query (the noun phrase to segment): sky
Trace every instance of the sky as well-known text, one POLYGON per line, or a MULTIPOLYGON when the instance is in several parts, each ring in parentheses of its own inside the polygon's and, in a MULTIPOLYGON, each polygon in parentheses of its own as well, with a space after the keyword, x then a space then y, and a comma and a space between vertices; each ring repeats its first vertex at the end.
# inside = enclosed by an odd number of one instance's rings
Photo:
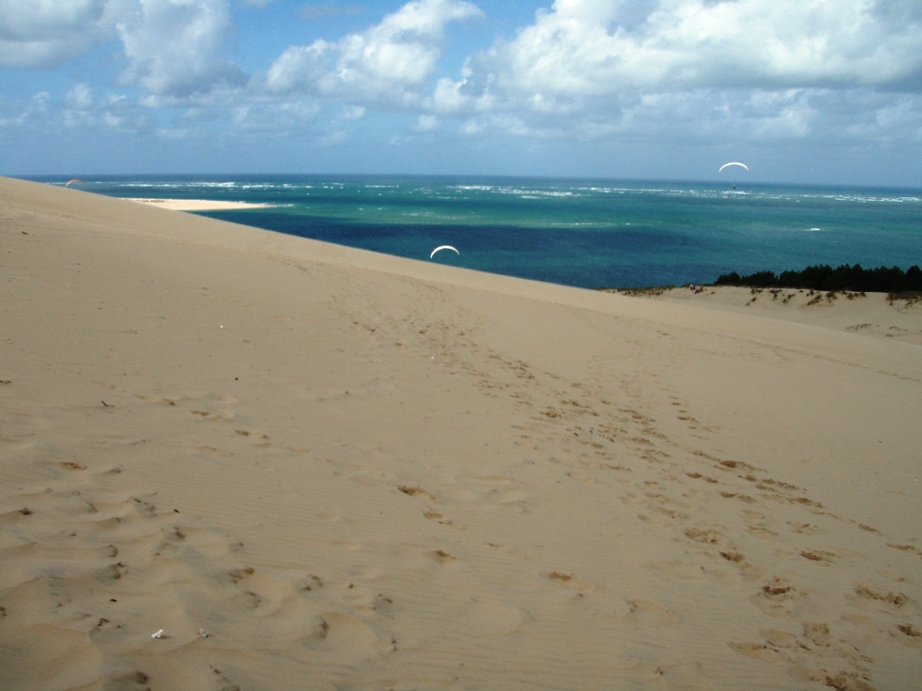
POLYGON ((254 173, 523 175, 622 179, 709 180, 735 175, 756 182, 922 187, 922 0, 330 0, 0 0, 0 175, 57 175, 254 173), (717 174, 727 161, 747 162, 749 174, 738 167, 717 174))

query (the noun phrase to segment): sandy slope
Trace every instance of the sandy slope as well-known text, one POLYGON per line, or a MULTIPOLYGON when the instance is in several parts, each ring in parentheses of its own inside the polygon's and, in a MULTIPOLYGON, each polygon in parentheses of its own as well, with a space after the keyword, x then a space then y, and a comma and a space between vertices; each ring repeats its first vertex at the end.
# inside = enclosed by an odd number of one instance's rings
MULTIPOLYGON (((922 678, 922 497, 918 413, 922 392, 922 346, 901 339, 759 316, 753 307, 679 298, 644 299, 552 286, 371 254, 60 188, 0 178, 0 686, 4 689, 906 689, 922 678)), ((868 323, 887 324, 887 305, 867 300, 868 323)), ((917 313, 899 328, 922 330, 917 313)))
POLYGON ((826 292, 807 290, 700 286, 640 292, 655 299, 681 304, 690 302, 699 306, 822 327, 841 330, 922 345, 922 299, 890 299, 886 293, 826 292))

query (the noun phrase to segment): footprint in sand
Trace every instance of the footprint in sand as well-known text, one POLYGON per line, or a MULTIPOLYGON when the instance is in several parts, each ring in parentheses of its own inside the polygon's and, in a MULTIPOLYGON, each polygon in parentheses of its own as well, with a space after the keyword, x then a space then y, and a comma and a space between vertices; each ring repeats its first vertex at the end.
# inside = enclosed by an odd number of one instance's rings
POLYGON ((807 622, 802 625, 800 634, 766 628, 760 632, 764 639, 763 643, 728 643, 729 647, 739 653, 762 661, 787 664, 790 675, 797 679, 823 683, 828 687, 845 691, 873 691, 867 665, 872 660, 858 652, 848 633, 843 640, 833 634, 828 623, 820 622, 807 622), (814 668, 815 664, 822 664, 822 669, 814 668))
POLYGON ((544 574, 548 579, 565 587, 582 593, 594 591, 596 587, 595 584, 587 579, 570 574, 555 571, 544 574))
POLYGON ((788 524, 792 532, 799 534, 811 535, 816 534, 823 534, 826 532, 813 524, 788 521, 788 524))
POLYGON ((426 498, 432 501, 436 501, 436 497, 431 493, 419 486, 415 485, 398 485, 397 488, 400 492, 410 496, 417 497, 417 496, 426 498))
MULTIPOLYGON (((83 464, 49 461, 42 469, 54 471, 49 486, 21 489, 21 504, 4 507, 0 558, 6 566, 0 572, 0 676, 14 688, 146 688, 149 670, 116 663, 128 652, 155 645, 158 652, 168 652, 201 641, 201 629, 230 650, 252 650, 279 640, 302 640, 319 621, 320 605, 294 585, 232 561, 237 544, 185 519, 177 524, 177 511, 158 507, 153 495, 107 488, 108 472, 87 472, 83 464), (79 489, 56 490, 53 477, 79 482, 79 489), (168 634, 152 644, 150 633, 163 628, 168 634), (39 661, 25 668, 22 659, 39 661), (65 626, 50 625, 49 616, 65 626)), ((341 621, 327 624, 335 640, 341 621)), ((308 577, 304 583, 318 589, 323 583, 308 577)), ((223 675, 216 673, 215 682, 221 682, 223 675)), ((228 681, 222 688, 235 688, 228 681)))
POLYGON ((327 611, 322 614, 317 640, 311 647, 332 653, 337 657, 345 658, 351 661, 357 661, 371 657, 377 654, 378 637, 370 627, 356 617, 336 611, 327 611))
POLYGON ((22 507, 24 508, 17 509, 0 514, 0 525, 5 528, 22 523, 26 518, 34 514, 33 510, 27 507, 22 507))
POLYGON ((921 550, 913 545, 903 544, 899 544, 887 542, 887 546, 893 549, 901 551, 905 551, 914 553, 922 557, 922 550, 921 550))
POLYGON ((758 592, 749 599, 764 612, 772 617, 794 617, 801 608, 802 601, 806 598, 806 594, 794 587, 790 582, 780 577, 772 577, 758 592))
POLYGON ((771 629, 764 629, 759 632, 770 646, 776 649, 792 649, 797 647, 798 643, 798 636, 790 632, 771 629))
POLYGON ((772 521, 759 511, 748 510, 744 510, 742 514, 743 519, 746 525, 747 531, 759 538, 766 540, 777 540, 779 534, 770 527, 772 521))
POLYGON ((464 529, 451 519, 446 517, 441 513, 430 507, 422 512, 424 517, 430 520, 435 521, 441 525, 450 526, 456 529, 464 529))
POLYGON ((188 525, 176 525, 171 528, 164 530, 164 538, 157 547, 155 554, 165 555, 178 553, 182 553, 197 557, 216 558, 228 555, 232 550, 232 545, 212 531, 188 525))
POLYGON ((915 648, 922 648, 922 631, 911 623, 905 623, 901 624, 897 624, 895 628, 901 635, 895 637, 903 644, 915 648))
POLYGON ((833 559, 837 554, 816 549, 811 550, 802 550, 798 553, 804 558, 824 566, 828 566, 834 563, 833 559))
POLYGON ((731 642, 727 645, 735 651, 741 654, 763 661, 777 663, 786 662, 785 657, 775 649, 765 644, 749 643, 739 643, 731 642))
POLYGON ((243 591, 235 597, 231 599, 231 603, 245 610, 256 610, 262 603, 262 599, 256 594, 251 591, 243 591))
POLYGON ((429 552, 428 556, 437 563, 443 565, 450 564, 458 560, 457 558, 441 549, 429 552))
POLYGON ((56 463, 60 467, 66 470, 79 471, 86 470, 88 466, 72 461, 60 461, 56 463))
POLYGON ((731 549, 729 550, 719 552, 720 556, 726 560, 733 563, 739 563, 743 562, 745 558, 743 554, 737 551, 731 549))
POLYGON ((150 689, 149 682, 149 676, 141 670, 134 669, 128 672, 118 672, 109 676, 106 683, 103 688, 107 689, 111 688, 128 691, 132 689, 145 690, 150 689))
POLYGON ((852 592, 845 596, 854 604, 863 608, 872 608, 889 614, 896 610, 915 609, 908 597, 904 594, 879 588, 867 582, 861 582, 856 584, 852 592))
POLYGON ((318 590, 324 587, 324 584, 321 578, 313 574, 309 574, 295 585, 296 589, 301 591, 308 592, 318 590))
POLYGON ((713 545, 722 545, 726 544, 726 540, 720 533, 713 529, 698 528, 693 526, 684 531, 686 536, 697 543, 713 545))
POLYGON ((215 676, 215 680, 217 683, 217 689, 220 691, 242 691, 238 685, 232 683, 229 677, 220 670, 212 666, 210 668, 215 676))

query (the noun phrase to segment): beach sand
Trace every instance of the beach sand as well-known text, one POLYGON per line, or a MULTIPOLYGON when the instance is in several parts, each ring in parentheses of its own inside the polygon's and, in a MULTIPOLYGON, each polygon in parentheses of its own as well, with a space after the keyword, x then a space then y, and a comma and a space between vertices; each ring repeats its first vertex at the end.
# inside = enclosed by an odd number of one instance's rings
POLYGON ((917 421, 922 393, 922 316, 918 308, 887 305, 884 295, 806 305, 761 294, 754 304, 738 289, 633 297, 532 282, 363 252, 73 190, 0 178, 0 689, 23 689, 593 689, 909 689, 922 680, 922 429, 917 421))
POLYGON ((236 210, 260 208, 267 208, 269 204, 233 201, 207 200, 173 199, 143 198, 129 198, 127 200, 176 211, 202 211, 225 210, 236 210))

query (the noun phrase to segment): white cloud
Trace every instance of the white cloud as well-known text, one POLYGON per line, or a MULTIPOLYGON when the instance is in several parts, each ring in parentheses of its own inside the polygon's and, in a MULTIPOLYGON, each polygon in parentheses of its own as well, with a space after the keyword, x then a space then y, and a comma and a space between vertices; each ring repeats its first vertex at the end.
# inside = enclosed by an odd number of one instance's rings
POLYGON ((459 129, 459 133, 465 135, 475 135, 480 134, 483 130, 482 124, 476 119, 470 119, 461 124, 459 129))
POLYGON ((756 92, 751 95, 746 106, 738 110, 743 117, 749 116, 753 139, 759 140, 797 139, 805 137, 811 133, 814 124, 821 115, 812 104, 809 91, 790 90, 771 92, 756 92))
POLYGON ((112 35, 115 21, 123 3, 119 0, 0 0, 0 65, 34 68, 54 66, 85 52, 112 35))
MULTIPOLYGON (((717 143, 731 137, 760 141, 795 140, 822 134, 828 124, 873 119, 865 110, 831 113, 825 109, 839 106, 845 93, 881 91, 879 108, 893 109, 899 92, 922 93, 922 3, 914 0, 644 0, 557 0, 550 10, 538 11, 533 22, 508 41, 498 40, 490 49, 469 57, 459 79, 441 78, 424 104, 428 112, 470 118, 460 129, 467 134, 498 132, 533 137, 578 138, 663 139, 717 143)), ((903 106, 895 120, 906 133, 919 126, 918 111, 903 106)), ((868 123, 861 132, 878 131, 868 123)))
POLYGON ((30 112, 37 113, 43 113, 48 109, 48 105, 52 100, 50 93, 44 91, 36 94, 32 97, 31 102, 30 112))
POLYGON ((440 126, 440 121, 436 116, 430 115, 419 115, 417 122, 413 129, 418 132, 431 132, 437 130, 440 126))
POLYGON ((267 103, 240 105, 231 109, 231 127, 234 132, 254 132, 263 135, 285 134, 302 129, 306 123, 313 121, 320 112, 320 107, 316 103, 306 100, 291 100, 275 103, 267 103))
POLYGON ((367 115, 367 108, 363 106, 345 105, 338 116, 339 119, 347 121, 354 121, 362 119, 367 115))
POLYGON ((922 78, 922 13, 917 2, 839 0, 835 3, 816 0, 620 0, 557 0, 551 12, 539 12, 534 24, 523 29, 515 39, 469 59, 467 75, 457 85, 458 92, 472 98, 491 92, 508 103, 542 110, 573 107, 586 100, 630 90, 664 92, 703 88, 778 88, 883 86, 922 78))
POLYGON ((79 110, 86 110, 92 107, 94 99, 93 98, 92 90, 85 82, 79 82, 70 89, 67 94, 66 99, 67 104, 72 108, 79 110))
POLYGON ((70 89, 62 100, 56 99, 47 91, 38 92, 25 102, 11 103, 4 109, 13 116, 2 120, 4 125, 38 129, 47 134, 68 130, 97 128, 136 133, 149 130, 151 120, 148 112, 123 95, 114 93, 96 94, 88 84, 79 82, 70 89))
MULTIPOLYGON (((443 59, 454 23, 484 16, 471 0, 411 0, 364 31, 276 51, 252 80, 231 60, 233 39, 250 28, 235 26, 232 10, 266 6, 274 0, 0 0, 0 66, 46 70, 99 46, 124 48, 113 64, 123 72, 120 88, 84 74, 85 63, 71 71, 81 75, 60 89, 64 69, 33 88, 41 93, 31 100, 12 89, 2 102, 2 126, 42 127, 51 132, 77 127, 204 137, 230 133, 265 137, 294 135, 330 146, 368 140, 411 142, 459 137, 597 141, 636 144, 727 147, 735 143, 753 146, 895 147, 922 144, 922 0, 556 0, 524 26, 467 58, 460 72, 446 73, 443 59), (406 118, 375 117, 388 109, 412 113, 406 118)), ((359 12, 358 0, 318 0, 301 6, 303 17, 359 12)), ((257 54, 243 42, 248 61, 257 54)), ((279 12, 257 13, 265 19, 279 12)))
POLYGON ((49 68, 83 53, 108 40, 121 39, 128 67, 122 78, 127 83, 138 83, 156 99, 181 99, 244 83, 247 76, 226 57, 226 45, 234 30, 228 0, 0 0, 0 65, 35 68, 49 68))
POLYGON ((226 0, 138 0, 139 10, 129 19, 119 23, 118 28, 130 66, 123 77, 127 80, 139 82, 154 98, 181 99, 211 91, 217 88, 242 85, 246 80, 244 73, 224 56, 226 42, 232 27, 230 12, 226 0))
POLYGON ((352 34, 334 43, 319 40, 308 46, 290 46, 274 63, 267 72, 266 84, 270 91, 277 93, 300 91, 353 102, 372 103, 379 102, 400 106, 409 106, 419 101, 422 91, 433 75, 442 52, 445 27, 449 23, 483 15, 479 9, 464 0, 413 0, 383 19, 379 24, 360 34, 352 34))
POLYGON ((48 105, 51 101, 51 94, 43 91, 33 95, 26 104, 14 103, 8 104, 0 100, 0 105, 9 116, 0 118, 0 125, 20 127, 36 121, 41 121, 47 118, 48 105))

